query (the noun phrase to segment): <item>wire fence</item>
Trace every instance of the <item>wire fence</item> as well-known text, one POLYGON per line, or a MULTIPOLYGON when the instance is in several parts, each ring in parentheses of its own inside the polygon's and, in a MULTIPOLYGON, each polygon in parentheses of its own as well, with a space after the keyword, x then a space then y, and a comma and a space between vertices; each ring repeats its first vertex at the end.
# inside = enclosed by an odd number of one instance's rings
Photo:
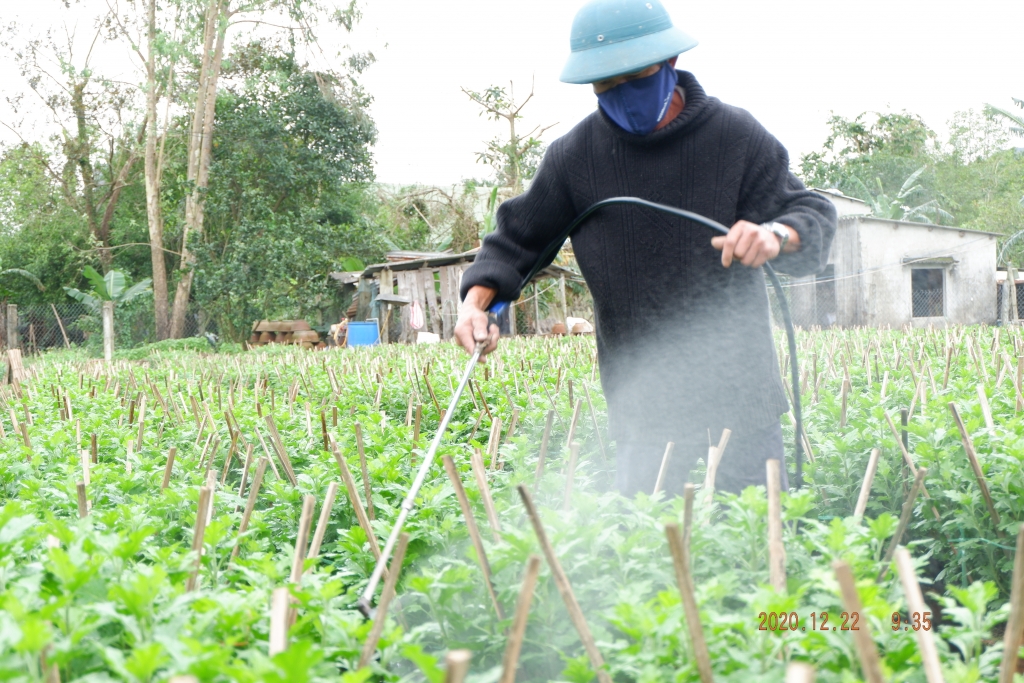
MULTIPOLYGON (((16 305, 17 330, 8 325, 8 313, 13 302, 0 302, 0 335, 4 348, 21 348, 26 355, 50 349, 79 347, 98 350, 102 348, 102 328, 101 311, 80 302, 16 305)), ((131 348, 156 340, 155 319, 151 305, 115 307, 114 318, 115 348, 131 348)), ((208 332, 217 333, 216 323, 197 306, 191 306, 185 317, 184 337, 202 336, 208 332)))

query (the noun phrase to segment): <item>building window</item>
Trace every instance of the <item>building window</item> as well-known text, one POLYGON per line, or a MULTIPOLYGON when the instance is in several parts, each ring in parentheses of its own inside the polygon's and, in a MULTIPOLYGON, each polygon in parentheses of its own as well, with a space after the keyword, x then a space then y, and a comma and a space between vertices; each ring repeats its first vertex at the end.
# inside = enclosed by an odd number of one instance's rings
POLYGON ((942 317, 944 313, 944 279, 945 271, 941 268, 916 268, 911 270, 912 278, 912 317, 942 317))

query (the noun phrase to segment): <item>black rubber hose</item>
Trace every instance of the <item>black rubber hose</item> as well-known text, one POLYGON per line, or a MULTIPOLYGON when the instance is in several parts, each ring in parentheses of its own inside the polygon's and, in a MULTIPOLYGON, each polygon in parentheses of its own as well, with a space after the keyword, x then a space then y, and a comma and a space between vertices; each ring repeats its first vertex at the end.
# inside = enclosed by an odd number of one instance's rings
MULTIPOLYGON (((729 229, 720 223, 696 213, 634 197, 613 197, 594 203, 575 218, 556 240, 550 243, 520 285, 520 291, 526 287, 541 268, 547 265, 565 241, 578 226, 594 212, 606 206, 615 205, 636 205, 669 214, 695 222, 723 234, 728 234, 729 229)), ((802 488, 802 475, 803 453, 801 436, 803 432, 799 377, 795 331, 783 288, 774 270, 769 263, 764 263, 764 268, 776 292, 786 329, 791 366, 793 409, 795 420, 794 446, 795 450, 796 474, 794 481, 797 489, 802 488)))

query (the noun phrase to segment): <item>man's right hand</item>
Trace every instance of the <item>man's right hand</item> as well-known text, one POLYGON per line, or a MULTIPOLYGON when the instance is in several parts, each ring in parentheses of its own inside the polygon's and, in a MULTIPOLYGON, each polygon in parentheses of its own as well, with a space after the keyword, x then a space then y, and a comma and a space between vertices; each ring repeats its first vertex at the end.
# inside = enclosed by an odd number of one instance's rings
POLYGON ((469 353, 473 353, 478 342, 488 342, 481 355, 481 362, 485 355, 490 353, 496 349, 499 337, 499 329, 497 325, 489 324, 488 316, 486 311, 494 299, 496 291, 490 288, 479 286, 474 286, 469 291, 460 309, 458 320, 455 327, 454 334, 457 341, 469 353))

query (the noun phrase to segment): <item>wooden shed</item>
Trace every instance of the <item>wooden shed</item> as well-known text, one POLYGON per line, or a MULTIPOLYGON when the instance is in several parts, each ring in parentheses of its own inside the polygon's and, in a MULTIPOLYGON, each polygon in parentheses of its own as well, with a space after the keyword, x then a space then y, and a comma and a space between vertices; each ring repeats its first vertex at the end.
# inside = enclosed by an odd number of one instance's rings
MULTIPOLYGON (((472 264, 478 249, 462 253, 393 252, 388 254, 389 262, 367 266, 357 283, 355 320, 379 319, 382 342, 415 342, 417 332, 430 332, 438 335, 443 339, 451 339, 457 318, 460 302, 459 292, 463 273, 472 264), (422 314, 423 326, 417 330, 411 324, 413 316, 422 314)), ((551 278, 581 280, 580 275, 571 269, 553 264, 539 272, 534 281, 551 278)), ((512 325, 511 334, 515 334, 515 315, 509 315, 512 325)), ((340 280, 348 273, 332 273, 333 278, 340 280)))

